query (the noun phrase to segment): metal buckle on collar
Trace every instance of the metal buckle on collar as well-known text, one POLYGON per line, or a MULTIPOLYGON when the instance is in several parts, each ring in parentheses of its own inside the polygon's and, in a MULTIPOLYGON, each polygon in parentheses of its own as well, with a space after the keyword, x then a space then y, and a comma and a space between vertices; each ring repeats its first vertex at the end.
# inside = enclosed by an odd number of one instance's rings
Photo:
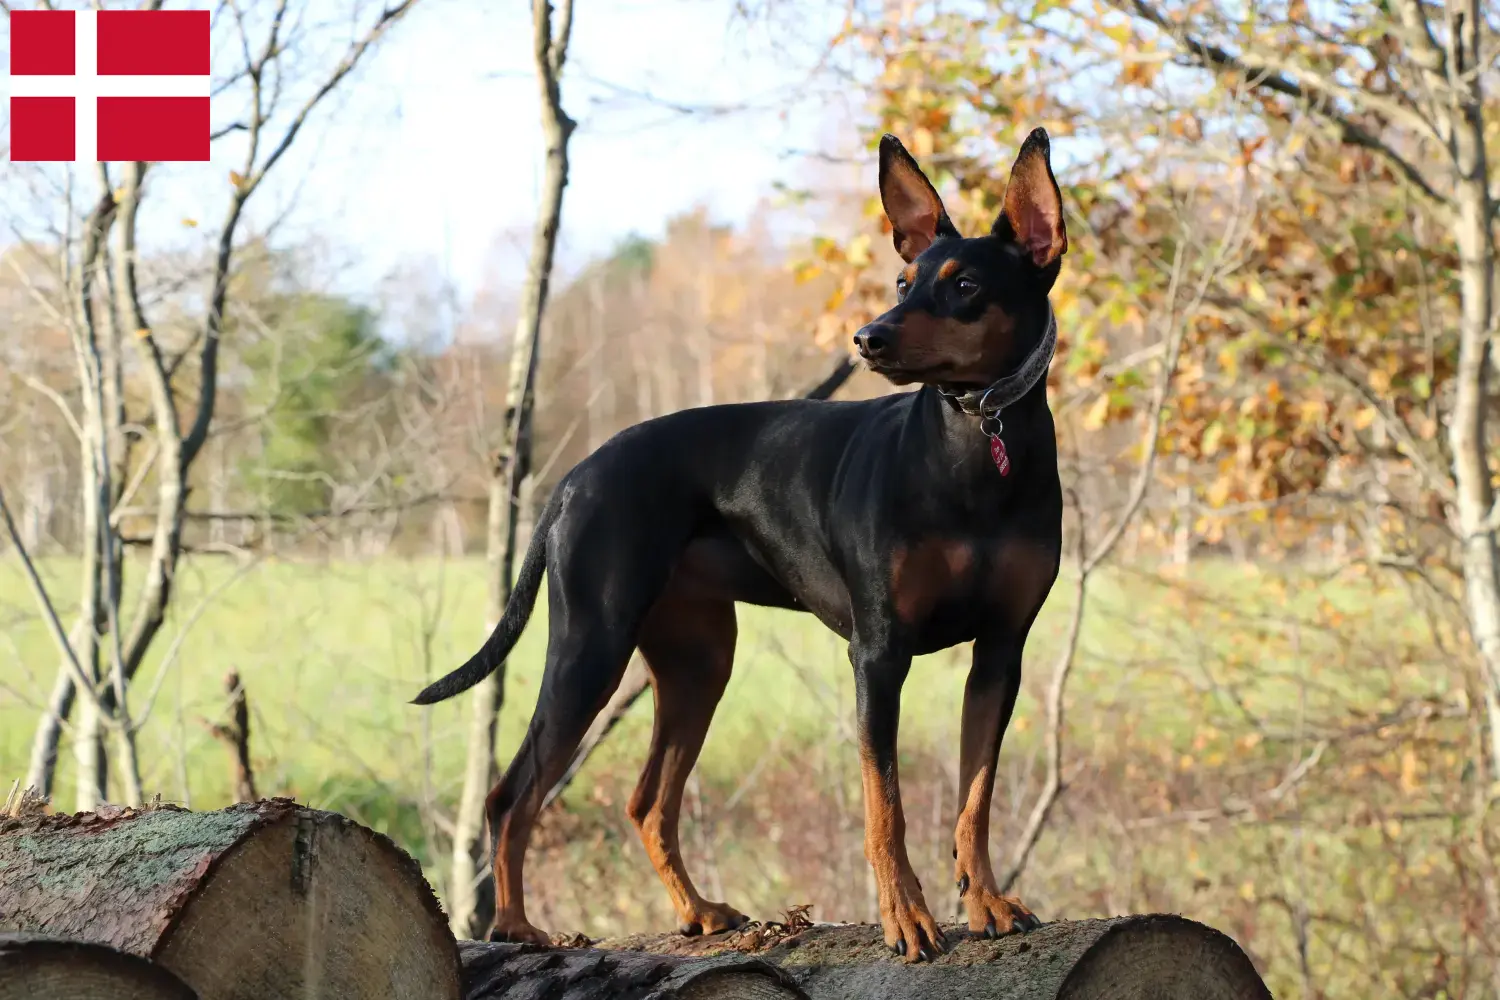
POLYGON ((1004 402, 990 403, 990 397, 1000 389, 1000 383, 996 382, 985 389, 979 400, 977 410, 982 417, 998 413, 1005 406, 1004 402))

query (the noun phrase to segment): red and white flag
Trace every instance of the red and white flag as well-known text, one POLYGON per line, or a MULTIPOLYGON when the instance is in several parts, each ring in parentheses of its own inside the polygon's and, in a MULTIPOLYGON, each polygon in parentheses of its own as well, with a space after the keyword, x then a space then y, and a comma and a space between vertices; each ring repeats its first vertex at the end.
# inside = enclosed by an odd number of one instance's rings
POLYGON ((64 11, 34 10, 10 12, 10 64, 7 82, 10 96, 10 160, 15 161, 207 161, 210 149, 210 13, 206 11, 64 11))

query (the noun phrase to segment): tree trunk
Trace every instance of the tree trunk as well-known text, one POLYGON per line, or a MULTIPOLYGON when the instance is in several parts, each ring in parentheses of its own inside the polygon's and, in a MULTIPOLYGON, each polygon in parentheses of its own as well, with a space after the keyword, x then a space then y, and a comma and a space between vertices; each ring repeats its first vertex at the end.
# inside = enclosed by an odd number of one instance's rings
POLYGON ((600 948, 548 949, 469 942, 461 944, 467 1000, 507 1000, 524 996, 575 997, 804 997, 808 1000, 880 1000, 915 997, 925 1000, 1084 1000, 1144 997, 1161 1000, 1269 1000, 1270 994, 1249 959, 1233 940, 1214 929, 1176 915, 1149 915, 1054 923, 1025 935, 983 940, 956 926, 946 930, 953 947, 935 962, 909 966, 885 948, 877 925, 819 925, 793 934, 780 924, 760 925, 708 938, 636 937, 601 943, 600 948))
MULTIPOLYGON (((85 439, 80 460, 82 485, 79 496, 82 509, 81 546, 81 595, 79 643, 74 646, 77 658, 88 681, 98 689, 102 561, 96 471, 89 444, 85 439)), ((72 727, 72 739, 75 762, 75 808, 80 811, 90 810, 107 799, 107 755, 104 741, 103 722, 97 707, 90 698, 81 698, 72 727)), ((38 728, 49 726, 51 721, 44 717, 38 728)), ((51 785, 52 775, 47 775, 47 784, 51 785)))
MULTIPOLYGON (((119 299, 107 241, 100 250, 99 280, 105 294, 100 304, 101 336, 99 323, 89 327, 90 364, 95 374, 101 416, 98 463, 100 471, 100 506, 107 514, 102 520, 104 622, 109 638, 110 689, 105 704, 118 724, 112 726, 116 739, 116 770, 120 784, 119 798, 130 806, 140 806, 144 800, 134 726, 130 717, 120 633, 124 579, 124 547, 114 515, 125 495, 132 448, 131 439, 125 432, 127 416, 119 299)), ((106 163, 97 165, 103 191, 113 192, 106 163)))
MULTIPOLYGON (((566 55, 572 20, 572 0, 563 0, 557 33, 552 30, 552 7, 549 0, 534 0, 533 13, 535 67, 541 91, 542 120, 546 151, 544 187, 512 349, 504 436, 493 467, 489 499, 488 541, 490 596, 486 630, 493 630, 509 600, 513 578, 522 485, 530 471, 532 422, 541 333, 568 174, 567 144, 575 124, 561 108, 559 78, 566 55)), ((449 886, 450 922, 457 936, 477 935, 492 919, 493 901, 479 897, 480 858, 483 850, 483 803, 495 777, 494 745, 496 717, 503 704, 506 665, 502 663, 471 695, 471 718, 463 787, 455 825, 452 870, 449 886)))
MULTIPOLYGON (((52 692, 35 731, 24 785, 43 798, 50 799, 53 794, 58 753, 63 724, 69 719, 76 696, 73 678, 65 658, 58 668, 52 692)), ((68 638, 73 649, 79 650, 84 626, 81 621, 76 623, 68 638)))
POLYGON ((0 931, 32 932, 98 943, 156 961, 188 983, 203 999, 306 996, 457 997, 459 989, 458 957, 440 907, 415 861, 386 838, 334 814, 298 807, 289 800, 275 799, 203 814, 171 807, 0 820, 0 931))
POLYGON ((1460 102, 1450 120, 1454 126, 1453 150, 1457 181, 1455 196, 1455 240, 1459 255, 1460 321, 1454 405, 1448 428, 1455 488, 1455 516, 1461 547, 1466 613, 1483 669, 1492 773, 1500 773, 1500 556, 1497 552, 1494 499, 1485 423, 1494 305, 1495 251, 1483 115, 1482 75, 1478 70, 1483 22, 1476 4, 1466 22, 1461 12, 1452 45, 1460 102))
MULTIPOLYGON (((104 736, 104 722, 95 702, 85 697, 78 706, 72 726, 72 737, 75 765, 75 809, 88 811, 107 800, 108 759, 104 736)), ((83 619, 86 624, 82 631, 83 641, 77 649, 79 661, 91 683, 98 687, 98 635, 93 624, 92 610, 86 610, 83 619)), ((84 568, 85 575, 98 572, 98 544, 85 545, 84 568)), ((93 580, 84 582, 85 593, 97 596, 97 575, 93 580)), ((49 724, 45 718, 41 725, 49 724)))
POLYGON ((28 934, 0 934, 0 1000, 33 1000, 40 997, 55 997, 73 1000, 198 1000, 198 995, 170 971, 143 958, 99 944, 28 934))
MULTIPOLYGON (((82 396, 80 457, 82 465, 82 503, 85 538, 82 592, 84 596, 82 619, 89 625, 84 649, 78 656, 87 680, 97 688, 101 678, 99 637, 108 633, 109 613, 106 591, 111 593, 113 548, 109 516, 108 438, 97 332, 98 312, 96 289, 101 254, 114 222, 115 204, 106 181, 100 199, 85 222, 72 321, 69 328, 82 396)), ((75 804, 79 811, 90 810, 108 798, 108 759, 104 743, 105 719, 94 699, 84 698, 74 730, 77 773, 75 804)))
MULTIPOLYGON (((475 937, 483 934, 494 903, 484 907, 480 894, 483 869, 484 800, 496 776, 494 744, 499 711, 503 700, 500 670, 481 680, 469 697, 470 714, 465 769, 455 821, 451 866, 446 896, 451 929, 456 936, 475 937)), ((500 579, 500 567, 504 565, 506 491, 503 476, 495 469, 490 479, 487 530, 487 565, 489 569, 489 595, 485 625, 486 634, 493 630, 500 618, 510 591, 510 581, 500 579)))

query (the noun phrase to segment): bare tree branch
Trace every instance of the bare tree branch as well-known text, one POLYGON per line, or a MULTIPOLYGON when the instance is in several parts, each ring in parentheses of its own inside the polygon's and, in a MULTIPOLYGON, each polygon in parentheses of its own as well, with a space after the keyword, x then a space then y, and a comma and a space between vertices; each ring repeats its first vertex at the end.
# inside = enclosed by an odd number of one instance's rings
POLYGON ((84 437, 82 429, 67 402, 58 391, 31 375, 21 375, 21 380, 29 387, 41 394, 54 404, 63 417, 78 443, 82 444, 84 437))
POLYGON ((348 50, 329 76, 305 102, 263 162, 256 164, 259 141, 266 123, 261 94, 260 74, 267 61, 278 54, 277 39, 287 0, 281 0, 275 13, 267 44, 252 75, 255 111, 247 130, 251 138, 245 169, 236 185, 221 233, 203 342, 200 352, 200 390, 197 412, 193 424, 183 439, 182 450, 185 461, 190 464, 206 440, 212 419, 217 388, 217 358, 233 250, 233 236, 246 201, 289 148, 316 107, 358 64, 367 51, 388 29, 414 6, 417 0, 404 0, 383 10, 376 22, 348 50))
MULTIPOLYGON (((8 537, 20 560, 29 585, 41 611, 44 622, 65 663, 71 670, 75 687, 98 708, 99 700, 92 682, 87 676, 67 635, 64 631, 54 605, 22 541, 5 498, 3 488, 0 488, 0 517, 4 522, 8 537)), ((102 711, 100 717, 109 718, 102 711)))
POLYGON ((1174 40, 1199 63, 1210 68, 1232 73, 1253 87, 1274 92, 1306 104, 1315 115, 1337 129, 1341 141, 1368 149, 1383 159, 1442 214, 1449 214, 1452 206, 1449 198, 1439 192, 1412 161, 1387 142, 1333 106, 1333 100, 1340 97, 1363 102, 1368 107, 1417 126, 1422 133, 1431 134, 1431 126, 1418 112, 1364 91, 1355 94, 1301 67, 1294 69, 1300 79, 1292 79, 1277 69, 1273 60, 1250 53, 1235 54, 1198 38, 1167 18, 1161 10, 1147 0, 1110 0, 1111 5, 1125 13, 1138 16, 1152 24, 1174 40))

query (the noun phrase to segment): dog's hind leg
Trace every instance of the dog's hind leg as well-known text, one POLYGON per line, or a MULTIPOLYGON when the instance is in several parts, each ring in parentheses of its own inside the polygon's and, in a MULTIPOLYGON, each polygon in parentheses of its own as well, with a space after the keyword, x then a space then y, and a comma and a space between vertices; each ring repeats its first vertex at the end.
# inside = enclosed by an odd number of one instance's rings
POLYGON ((564 773, 587 729, 618 686, 647 611, 665 584, 679 541, 650 531, 609 536, 607 524, 585 524, 571 532, 566 520, 557 527, 557 546, 548 565, 549 640, 537 704, 525 737, 504 776, 487 797, 486 811, 493 851, 497 910, 489 939, 546 943, 548 938, 526 919, 523 895, 523 867, 528 841, 545 795, 564 773))
POLYGON ((589 726, 618 685, 631 651, 628 642, 603 642, 596 634, 577 640, 559 642, 554 631, 537 707, 527 732, 505 774, 485 800, 492 847, 496 894, 494 922, 489 935, 491 941, 514 941, 546 944, 549 938, 526 919, 523 894, 523 867, 530 836, 544 796, 562 776, 589 726))
POLYGON ((655 720, 648 759, 627 808, 636 827, 652 863, 672 899, 682 933, 690 935, 715 933, 744 925, 748 917, 725 904, 706 901, 696 889, 684 866, 679 843, 679 819, 684 787, 702 747, 713 714, 730 677, 737 632, 733 601, 698 597, 683 592, 687 587, 670 585, 645 620, 638 643, 648 666, 655 702, 655 720))

